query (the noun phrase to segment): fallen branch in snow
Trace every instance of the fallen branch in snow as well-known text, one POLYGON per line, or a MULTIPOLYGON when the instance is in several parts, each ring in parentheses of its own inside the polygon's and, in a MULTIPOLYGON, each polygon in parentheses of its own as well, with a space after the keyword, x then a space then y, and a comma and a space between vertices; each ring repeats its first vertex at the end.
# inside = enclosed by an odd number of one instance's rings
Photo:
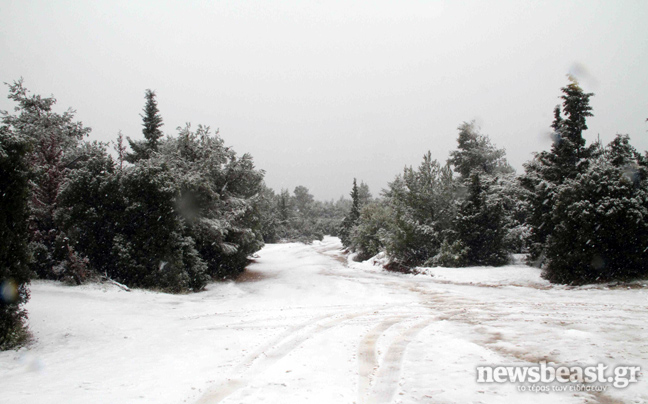
POLYGON ((122 284, 118 282, 113 280, 107 276, 107 273, 105 273, 103 277, 102 275, 102 279, 124 290, 125 291, 129 292, 131 291, 127 286, 122 284))

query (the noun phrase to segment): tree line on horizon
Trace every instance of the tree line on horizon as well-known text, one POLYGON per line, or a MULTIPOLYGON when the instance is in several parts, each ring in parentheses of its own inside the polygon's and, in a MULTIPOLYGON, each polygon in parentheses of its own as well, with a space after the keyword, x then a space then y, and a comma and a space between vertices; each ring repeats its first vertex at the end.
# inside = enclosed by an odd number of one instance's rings
POLYGON ((361 261, 384 251, 390 259, 389 268, 403 270, 420 266, 506 265, 512 253, 528 253, 530 262, 543 267, 550 282, 578 284, 646 276, 648 272, 648 158, 631 147, 628 136, 620 136, 605 147, 598 143, 586 146, 582 134, 591 111, 589 97, 573 79, 562 91, 563 103, 554 109, 553 146, 525 164, 525 172, 518 176, 506 161, 504 149, 499 149, 470 121, 459 126, 458 145, 444 165, 432 159, 429 151, 418 168, 406 167, 378 197, 373 197, 367 185, 354 180, 350 199, 317 202, 305 186, 276 192, 266 186, 249 153, 240 156, 206 125, 177 127, 177 135, 163 135, 163 123, 154 92, 146 89, 142 123, 143 140, 126 139, 120 132, 113 145, 116 157, 109 153, 110 144, 85 140, 91 129, 74 120, 74 110, 54 113, 55 98, 29 94, 21 79, 9 85, 9 97, 16 105, 13 113, 3 112, 0 127, 0 334, 0 350, 20 344, 28 335, 24 326, 29 281, 33 278, 62 280, 75 285, 101 277, 127 285, 177 293, 202 290, 209 280, 237 277, 264 243, 321 240, 325 234, 337 236, 361 261))

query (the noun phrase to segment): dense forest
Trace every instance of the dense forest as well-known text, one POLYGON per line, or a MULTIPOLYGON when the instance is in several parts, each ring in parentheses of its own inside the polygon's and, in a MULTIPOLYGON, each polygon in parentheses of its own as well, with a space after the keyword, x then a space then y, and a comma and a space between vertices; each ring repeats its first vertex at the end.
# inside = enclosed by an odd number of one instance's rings
POLYGON ((21 80, 9 85, 9 98, 16 104, 13 113, 3 112, 0 130, 0 273, 0 350, 15 346, 26 338, 24 304, 29 297, 28 284, 34 278, 62 280, 76 285, 99 277, 130 286, 173 292, 201 291, 209 281, 235 277, 244 270, 250 257, 266 243, 286 241, 312 242, 326 235, 339 236, 344 246, 360 261, 385 251, 391 269, 406 270, 419 266, 498 266, 508 264, 513 253, 526 253, 530 264, 543 267, 545 277, 554 283, 579 284, 631 279, 648 276, 648 154, 634 150, 627 135, 618 135, 609 145, 585 143, 586 119, 592 115, 588 94, 571 77, 554 112, 552 149, 536 153, 519 175, 507 162, 504 149, 499 148, 471 121, 458 127, 457 147, 444 164, 434 160, 427 151, 419 167, 407 167, 375 198, 365 183, 353 181, 349 200, 317 202, 305 186, 275 192, 264 184, 264 172, 256 168, 251 155, 239 155, 207 126, 181 126, 175 135, 164 135, 155 92, 147 89, 142 117, 143 140, 125 139, 121 132, 112 144, 87 141, 90 128, 75 120, 74 111, 54 112, 55 98, 30 94, 21 80))

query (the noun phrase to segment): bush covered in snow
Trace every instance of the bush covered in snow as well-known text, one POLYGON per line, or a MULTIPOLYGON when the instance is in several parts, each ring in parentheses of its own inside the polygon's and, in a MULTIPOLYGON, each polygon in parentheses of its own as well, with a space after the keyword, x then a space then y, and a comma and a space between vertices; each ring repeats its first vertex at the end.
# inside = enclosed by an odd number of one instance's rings
POLYGON ((392 229, 392 214, 390 206, 384 201, 375 201, 368 204, 361 209, 358 224, 352 229, 350 248, 357 253, 356 258, 359 260, 366 260, 381 252, 384 248, 388 229, 392 229))

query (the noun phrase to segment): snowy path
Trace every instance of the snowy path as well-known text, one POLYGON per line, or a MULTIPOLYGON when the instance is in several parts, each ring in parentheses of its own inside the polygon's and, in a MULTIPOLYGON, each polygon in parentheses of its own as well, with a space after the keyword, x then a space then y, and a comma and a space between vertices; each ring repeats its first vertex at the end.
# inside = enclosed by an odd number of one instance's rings
POLYGON ((349 263, 340 255, 338 239, 328 238, 311 246, 288 244, 267 246, 239 282, 212 284, 204 293, 176 296, 136 290, 128 293, 107 285, 68 287, 46 282, 34 283, 29 305, 30 323, 38 341, 28 350, 0 353, 0 402, 43 403, 304 403, 510 403, 581 403, 648 402, 648 386, 645 380, 622 390, 614 389, 595 394, 568 392, 538 393, 518 392, 515 384, 476 384, 476 366, 487 364, 535 364, 542 359, 564 365, 629 364, 648 369, 648 288, 609 290, 601 287, 572 289, 552 286, 540 279, 537 269, 517 265, 503 268, 431 269, 433 276, 389 274, 369 264, 349 263))

